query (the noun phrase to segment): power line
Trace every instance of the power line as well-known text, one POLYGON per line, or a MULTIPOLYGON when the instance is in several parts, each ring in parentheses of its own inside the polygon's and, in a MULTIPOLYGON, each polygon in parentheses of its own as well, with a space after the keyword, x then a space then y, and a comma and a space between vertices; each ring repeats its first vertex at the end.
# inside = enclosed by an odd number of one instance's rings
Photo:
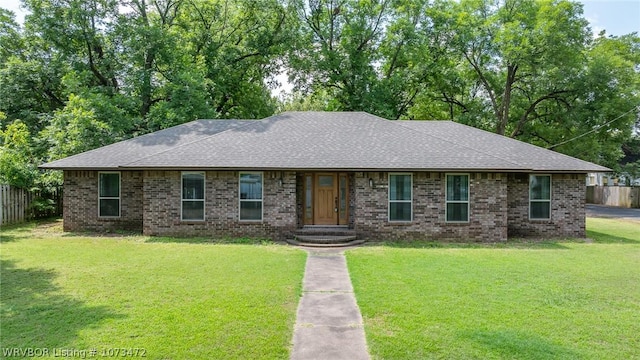
POLYGON ((564 144, 585 136, 598 130, 601 128, 610 124, 621 118, 634 111, 640 111, 640 106, 637 106, 628 111, 612 120, 604 124, 597 126, 591 130, 588 131, 582 134, 565 141, 562 142, 549 147, 546 149, 551 149, 564 144))

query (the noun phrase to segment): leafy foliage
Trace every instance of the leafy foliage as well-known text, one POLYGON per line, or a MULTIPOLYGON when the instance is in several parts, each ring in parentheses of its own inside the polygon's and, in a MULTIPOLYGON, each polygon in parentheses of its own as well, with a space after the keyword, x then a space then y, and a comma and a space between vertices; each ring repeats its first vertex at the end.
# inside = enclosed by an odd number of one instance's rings
POLYGON ((183 0, 21 0, 29 13, 19 25, 11 12, 0 7, 0 113, 2 180, 28 187, 48 187, 60 182, 60 176, 37 171, 38 164, 199 118, 262 118, 284 110, 330 110, 365 111, 387 118, 449 119, 492 131, 614 168, 629 146, 633 128, 640 118, 635 108, 640 104, 640 38, 637 33, 614 37, 604 34, 593 37, 579 3, 570 0, 183 0), (293 93, 278 100, 270 92, 278 83, 275 77, 285 71, 294 87, 293 93))
POLYGON ((28 133, 26 144, 5 140, 2 148, 3 180, 21 186, 33 187, 57 177, 37 174, 37 165, 124 139, 200 118, 260 118, 272 115, 278 104, 271 95, 272 75, 279 72, 282 56, 291 39, 291 19, 285 5, 276 0, 246 1, 170 0, 133 0, 121 2, 110 0, 24 0, 23 5, 29 12, 22 27, 16 23, 11 12, 0 9, 0 111, 7 115, 0 120, 0 130, 6 132, 5 137, 28 133))
POLYGON ((612 124, 606 123, 639 105, 638 37, 634 35, 619 37, 606 37, 602 35, 593 40, 579 4, 565 0, 485 1, 465 0, 458 2, 444 2, 435 25, 438 33, 444 34, 449 48, 449 68, 443 72, 443 81, 436 84, 436 89, 420 94, 417 105, 410 110, 410 116, 447 118, 492 131, 612 167, 621 156, 620 144, 630 136, 631 127, 638 115, 632 112, 612 124), (580 141, 567 141, 581 135, 580 141))
MULTIPOLYGON (((30 156, 32 151, 29 142, 30 134, 26 124, 18 120, 9 125, 6 130, 0 132, 0 138, 2 142, 2 146, 0 149, 0 182, 26 188, 30 187, 34 182, 37 176, 37 170, 34 164, 30 163, 30 156)), ((0 112, 0 119, 4 118, 4 114, 0 112)))
POLYGON ((438 38, 429 25, 428 11, 428 1, 392 1, 388 0, 364 1, 299 0, 294 2, 300 23, 297 45, 293 47, 288 60, 292 80, 298 90, 304 93, 321 91, 326 93, 330 99, 324 108, 331 110, 366 111, 388 118, 395 119, 405 115, 417 95, 425 86, 425 82, 432 79, 432 74, 429 70, 436 62, 441 49, 436 46, 438 38))

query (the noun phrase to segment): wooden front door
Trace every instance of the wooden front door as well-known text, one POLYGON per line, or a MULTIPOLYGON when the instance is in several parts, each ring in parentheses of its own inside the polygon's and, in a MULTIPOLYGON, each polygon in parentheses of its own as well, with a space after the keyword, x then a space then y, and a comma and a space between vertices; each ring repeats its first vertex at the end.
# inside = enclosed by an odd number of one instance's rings
POLYGON ((304 173, 302 177, 303 179, 304 196, 303 201, 303 223, 306 225, 348 225, 349 219, 349 177, 347 173, 340 173, 324 172, 322 173, 304 173))
POLYGON ((314 190, 313 223, 316 225, 338 225, 338 181, 336 173, 316 173, 314 177, 314 190))

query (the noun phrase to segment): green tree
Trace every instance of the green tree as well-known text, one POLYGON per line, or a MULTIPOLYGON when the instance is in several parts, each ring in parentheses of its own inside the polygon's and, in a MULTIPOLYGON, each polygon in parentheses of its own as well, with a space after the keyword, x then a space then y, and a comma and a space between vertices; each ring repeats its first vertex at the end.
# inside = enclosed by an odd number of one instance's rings
POLYGON ((438 59, 440 47, 428 19, 428 1, 411 1, 397 0, 363 1, 301 0, 295 2, 299 23, 298 41, 288 59, 288 66, 297 91, 302 93, 319 92, 327 93, 331 99, 325 108, 329 110, 366 111, 388 118, 396 119, 405 115, 417 96, 434 77, 434 65, 438 59))
POLYGON ((27 126, 30 132, 35 134, 39 132, 43 126, 40 115, 64 106, 60 80, 66 70, 56 57, 48 53, 49 49, 45 50, 42 39, 34 35, 29 35, 15 22, 13 13, 0 8, 0 100, 0 111, 4 112, 6 116, 0 123, 0 129, 4 129, 14 120, 21 119, 27 126))
POLYGON ((638 104, 638 78, 637 37, 633 35, 619 38, 592 38, 588 23, 582 15, 582 5, 566 0, 463 0, 459 2, 446 0, 437 3, 431 17, 444 46, 448 48, 443 63, 447 64, 439 74, 440 79, 419 95, 409 114, 416 118, 448 118, 612 167, 621 155, 620 146, 629 136, 634 114, 629 112, 616 122, 608 123, 638 104), (580 135, 580 142, 570 140, 580 135))
MULTIPOLYGON (((36 166, 31 161, 32 151, 29 140, 31 135, 27 126, 21 120, 16 120, 7 126, 6 130, 0 132, 0 183, 12 185, 17 187, 30 188, 34 186, 38 173, 36 166)), ((4 113, 0 112, 0 121, 5 119, 4 113)))
POLYGON ((3 146, 4 158, 24 152, 32 165, 199 118, 263 118, 280 109, 368 111, 386 118, 451 119, 610 166, 615 166, 630 138, 632 125, 639 117, 632 109, 640 103, 640 41, 636 33, 620 37, 592 36, 580 4, 567 0, 338 0, 22 0, 29 13, 21 27, 10 12, 0 8, 0 111, 0 131, 28 134, 25 147, 3 146), (295 87, 295 93, 279 103, 271 94, 276 74, 286 69, 295 87))
POLYGON ((546 121, 539 123, 531 123, 523 128, 523 139, 565 153, 615 168, 619 160, 623 155, 623 145, 630 139, 634 125, 640 118, 640 51, 640 38, 634 34, 617 37, 607 37, 602 34, 583 53, 585 60, 583 71, 572 80, 575 88, 573 97, 566 108, 556 110, 556 120, 548 116, 546 121))
POLYGON ((188 58, 183 59, 187 63, 194 63, 200 66, 209 97, 209 104, 219 117, 228 118, 259 118, 272 115, 276 108, 276 101, 271 95, 269 84, 272 77, 280 71, 281 65, 280 59, 290 47, 294 35, 292 28, 295 24, 288 8, 279 1, 273 0, 241 1, 216 1, 194 0, 189 3, 183 15, 176 20, 183 38, 188 40, 188 58))
MULTIPOLYGON (((516 136, 521 132, 521 128, 535 117, 538 108, 548 103, 563 103, 570 97, 573 89, 570 79, 579 72, 582 53, 589 40, 588 22, 581 16, 581 8, 578 4, 563 0, 515 0, 499 1, 462 0, 458 3, 452 1, 439 9, 446 13, 439 15, 438 31, 442 32, 457 63, 449 76, 465 79, 461 86, 443 87, 438 90, 445 94, 442 100, 465 111, 466 103, 481 102, 485 111, 475 124, 472 118, 465 119, 476 126, 491 127, 497 134, 516 136), (458 90, 473 94, 470 98, 447 91, 458 90)), ((449 80, 446 85, 453 84, 456 80, 449 80)))
POLYGON ((118 74, 122 69, 122 65, 117 60, 118 44, 110 35, 113 30, 114 23, 119 15, 118 1, 109 0, 24 0, 25 6, 32 13, 25 18, 25 27, 29 35, 39 36, 46 46, 50 47, 49 54, 57 54, 74 70, 82 74, 87 86, 100 87, 105 93, 115 93, 119 87, 118 74))
POLYGON ((12 56, 20 54, 24 48, 23 40, 20 27, 15 20, 15 14, 7 9, 0 8, 0 63, 4 63, 12 56))

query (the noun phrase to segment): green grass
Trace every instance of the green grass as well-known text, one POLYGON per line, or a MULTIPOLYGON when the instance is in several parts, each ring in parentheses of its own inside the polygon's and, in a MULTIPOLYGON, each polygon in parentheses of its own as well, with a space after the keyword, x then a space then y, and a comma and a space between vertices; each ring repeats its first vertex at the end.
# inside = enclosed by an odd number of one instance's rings
POLYGON ((587 237, 599 243, 624 243, 640 245, 640 221, 633 221, 599 218, 587 218, 586 224, 587 228, 587 237))
MULTIPOLYGON (((210 239, 151 238, 119 234, 103 237, 62 233, 60 222, 7 227, 0 232, 1 287, 0 298, 0 348, 97 349, 99 353, 113 348, 144 349, 147 359, 288 358, 304 266, 304 252, 250 239, 227 239, 212 244, 210 239)), ((377 359, 473 358, 562 359, 609 359, 640 358, 640 236, 637 223, 606 219, 587 219, 587 235, 593 242, 576 241, 475 245, 430 243, 396 244, 358 249, 347 253, 350 272, 364 320, 370 352, 377 359)))
POLYGON ((581 240, 539 244, 530 246, 523 244, 477 247, 450 245, 441 247, 415 248, 385 246, 362 248, 347 252, 348 264, 358 303, 363 315, 368 345, 373 359, 621 359, 640 358, 640 227, 638 223, 601 219, 588 219, 588 236, 594 241, 586 242, 581 240))
POLYGON ((64 234, 57 223, 53 227, 42 224, 4 228, 1 233, 1 317, 0 340, 2 348, 97 349, 98 353, 111 348, 144 349, 147 359, 284 359, 288 357, 306 256, 302 251, 275 245, 210 244, 205 241, 133 236, 92 237, 64 234))

